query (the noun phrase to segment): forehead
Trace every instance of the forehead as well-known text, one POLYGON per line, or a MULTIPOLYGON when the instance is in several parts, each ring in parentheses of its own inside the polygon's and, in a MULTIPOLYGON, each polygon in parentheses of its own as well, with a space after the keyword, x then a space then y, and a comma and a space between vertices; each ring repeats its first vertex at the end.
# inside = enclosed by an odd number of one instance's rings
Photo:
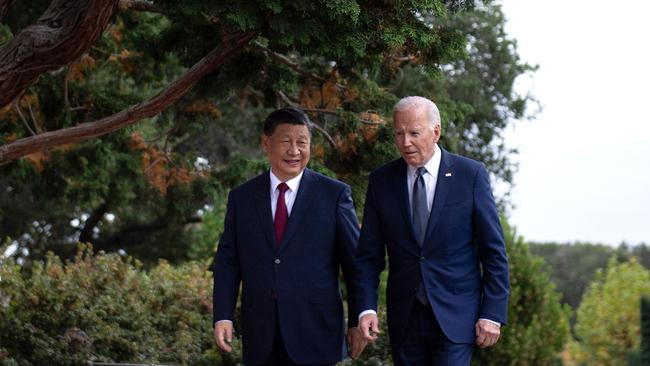
POLYGON ((291 137, 309 137, 310 135, 309 129, 305 125, 297 124, 283 123, 279 123, 276 127, 271 136, 275 136, 278 137, 282 136, 291 137))
POLYGON ((393 115, 393 124, 395 129, 418 128, 423 128, 427 127, 432 123, 429 120, 425 109, 421 107, 414 107, 399 111, 396 111, 393 115))

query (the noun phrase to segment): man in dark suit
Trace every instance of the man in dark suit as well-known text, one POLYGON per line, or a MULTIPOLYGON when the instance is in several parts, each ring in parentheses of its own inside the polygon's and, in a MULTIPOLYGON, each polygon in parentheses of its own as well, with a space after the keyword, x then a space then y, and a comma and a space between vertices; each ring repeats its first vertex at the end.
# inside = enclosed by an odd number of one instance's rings
MULTIPOLYGON (((345 356, 344 317, 339 278, 341 268, 349 293, 353 290, 354 256, 358 240, 359 227, 348 185, 321 175, 306 168, 310 157, 311 123, 303 112, 292 108, 284 108, 271 113, 264 122, 262 145, 271 166, 270 170, 232 190, 229 194, 223 232, 214 260, 214 334, 217 345, 226 352, 232 352, 233 323, 235 307, 241 284, 241 327, 244 363, 248 365, 333 365, 345 356)), ((357 356, 366 342, 356 325, 356 314, 352 314, 348 323, 348 338, 351 343, 353 357, 357 356)), ((348 309, 355 309, 349 300, 348 309)))
POLYGON ((395 141, 402 157, 379 168, 370 175, 361 234, 356 261, 357 305, 360 311, 359 327, 368 341, 375 340, 379 331, 377 313, 377 292, 380 272, 384 269, 386 249, 388 253, 387 313, 390 340, 394 365, 470 365, 474 344, 483 347, 491 346, 498 340, 501 325, 506 322, 509 287, 508 265, 503 235, 485 167, 480 163, 448 152, 437 145, 441 132, 440 115, 434 103, 423 97, 406 97, 396 104, 393 115, 395 141))

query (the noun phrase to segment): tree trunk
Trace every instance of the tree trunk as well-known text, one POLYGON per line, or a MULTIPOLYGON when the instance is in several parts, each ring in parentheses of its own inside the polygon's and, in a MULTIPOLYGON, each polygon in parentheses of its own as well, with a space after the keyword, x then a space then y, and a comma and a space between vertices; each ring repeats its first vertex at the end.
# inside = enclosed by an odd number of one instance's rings
POLYGON ((0 21, 1 23, 3 19, 13 0, 0 0, 0 21))
MULTIPOLYGON (((35 24, 30 25, 19 33, 11 40, 0 48, 0 108, 4 107, 25 91, 38 77, 42 73, 49 70, 54 70, 70 63, 82 55, 96 40, 100 36, 117 6, 118 0, 53 0, 48 8, 35 24)), ((2 6, 8 2, 3 0, 2 6)))
POLYGON ((108 117, 92 122, 83 123, 76 126, 54 131, 47 132, 18 140, 0 147, 0 165, 6 164, 18 158, 28 154, 66 144, 75 143, 107 134, 132 124, 142 119, 154 116, 178 100, 206 75, 212 72, 227 62, 255 37, 254 31, 235 35, 224 41, 222 47, 213 50, 178 79, 173 82, 166 88, 155 96, 148 100, 135 105, 108 117))

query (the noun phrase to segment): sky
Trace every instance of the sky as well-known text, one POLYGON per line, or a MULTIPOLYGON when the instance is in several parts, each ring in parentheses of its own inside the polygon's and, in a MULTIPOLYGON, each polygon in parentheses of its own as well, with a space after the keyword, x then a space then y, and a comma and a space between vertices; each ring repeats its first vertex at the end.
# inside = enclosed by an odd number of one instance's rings
POLYGON ((517 91, 530 91, 541 104, 542 110, 533 121, 518 121, 505 134, 506 146, 519 148, 520 153, 513 159, 520 164, 510 195, 515 208, 510 211, 509 220, 527 241, 586 242, 601 243, 616 246, 624 241, 629 244, 650 243, 650 85, 650 21, 646 18, 650 12, 650 1, 634 0, 605 1, 601 0, 497 0, 508 20, 506 30, 510 37, 517 40, 519 54, 523 61, 539 65, 539 70, 530 77, 521 77, 516 84, 517 91))

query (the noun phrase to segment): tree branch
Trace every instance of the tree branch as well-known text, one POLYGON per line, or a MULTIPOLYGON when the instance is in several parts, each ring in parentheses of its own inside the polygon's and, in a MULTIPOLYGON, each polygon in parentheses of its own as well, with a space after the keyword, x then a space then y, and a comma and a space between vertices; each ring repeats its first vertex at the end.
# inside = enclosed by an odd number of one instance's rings
POLYGON ((38 78, 40 74, 46 71, 60 68, 78 58, 94 43, 104 30, 117 4, 117 0, 53 0, 43 15, 33 24, 24 29, 11 40, 0 48, 0 108, 10 103, 38 78))
POLYGON ((330 109, 314 108, 306 108, 300 107, 303 111, 308 112, 318 113, 325 114, 338 115, 339 112, 335 110, 330 109))
MULTIPOLYGON (((293 102, 281 91, 276 91, 276 93, 280 99, 288 105, 302 110, 308 112, 315 112, 324 113, 321 111, 327 111, 327 113, 337 114, 337 111, 326 110, 307 108, 303 108, 299 105, 293 102)), ((312 123, 312 125, 316 130, 322 134, 333 148, 337 147, 333 139, 328 133, 328 132, 316 123, 312 123)))
POLYGON ((94 229, 104 216, 108 210, 108 205, 104 201, 100 206, 96 208, 90 216, 86 220, 83 228, 80 234, 78 241, 81 242, 92 243, 93 239, 92 234, 94 229))
POLYGON ((31 153, 47 149, 64 144, 75 143, 104 135, 132 124, 142 119, 154 116, 174 103, 192 88, 202 78, 230 60, 234 56, 255 36, 254 32, 238 34, 229 38, 220 49, 215 49, 198 62, 184 74, 155 96, 148 100, 132 106, 115 114, 93 122, 82 123, 76 126, 48 132, 34 136, 21 139, 0 147, 0 165, 6 164, 18 158, 31 153))
POLYGON ((32 135, 36 135, 36 133, 30 126, 28 122, 24 116, 21 109, 19 105, 19 103, 15 103, 14 106, 17 113, 22 121, 24 125, 27 129, 32 135))
POLYGON ((0 0, 0 22, 2 21, 8 10, 13 0, 0 0))
POLYGON ((413 55, 402 56, 392 55, 389 57, 394 61, 399 62, 403 62, 415 60, 417 57, 413 55))
POLYGON ((267 47, 256 41, 252 43, 258 48, 262 50, 273 58, 288 66, 292 69, 300 74, 313 78, 322 82, 326 82, 326 79, 317 75, 314 73, 301 69, 298 63, 291 60, 286 56, 277 52, 273 51, 267 47))
POLYGON ((119 0, 119 5, 120 9, 127 9, 131 10, 158 13, 162 14, 164 12, 151 1, 143 0, 119 0))

